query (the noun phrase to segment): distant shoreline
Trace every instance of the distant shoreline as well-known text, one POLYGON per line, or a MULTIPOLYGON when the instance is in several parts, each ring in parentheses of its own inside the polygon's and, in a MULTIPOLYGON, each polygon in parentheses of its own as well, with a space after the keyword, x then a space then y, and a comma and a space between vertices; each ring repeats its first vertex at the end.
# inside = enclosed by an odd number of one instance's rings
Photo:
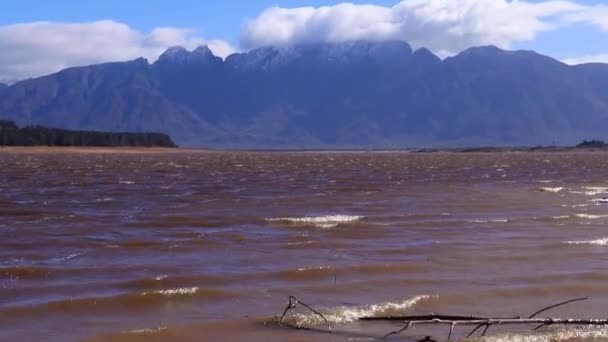
POLYGON ((385 153, 395 152, 416 154, 439 153, 456 153, 460 154, 473 153, 536 153, 595 152, 608 152, 608 148, 551 147, 490 147, 468 148, 446 148, 402 149, 282 149, 252 149, 208 148, 196 148, 180 147, 176 148, 168 147, 143 147, 121 146, 107 147, 85 146, 0 146, 0 153, 76 153, 109 154, 113 153, 122 154, 139 154, 182 153, 356 153, 363 152, 378 153, 387 152, 385 153))

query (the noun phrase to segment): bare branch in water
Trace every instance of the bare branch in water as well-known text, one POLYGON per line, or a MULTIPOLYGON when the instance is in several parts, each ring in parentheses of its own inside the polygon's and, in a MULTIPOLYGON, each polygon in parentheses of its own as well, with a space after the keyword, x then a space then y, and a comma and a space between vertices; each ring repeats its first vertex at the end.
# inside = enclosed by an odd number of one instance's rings
MULTIPOLYGON (((391 336, 397 335, 417 325, 450 325, 450 330, 447 340, 449 342, 457 325, 472 325, 476 326, 467 336, 467 338, 473 336, 479 329, 484 328, 480 336, 485 336, 489 329, 494 325, 526 325, 533 324, 537 325, 536 330, 546 326, 555 325, 608 325, 608 319, 583 319, 561 318, 537 318, 536 316, 551 309, 575 302, 587 300, 589 298, 577 298, 546 307, 536 312, 528 318, 514 317, 484 317, 434 314, 424 315, 396 316, 372 317, 360 317, 359 320, 364 321, 398 321, 406 323, 401 329, 386 334, 383 338, 387 338, 391 336)), ((285 316, 291 311, 292 315, 299 304, 324 320, 331 333, 331 327, 328 321, 324 315, 310 306, 298 300, 296 297, 290 296, 288 304, 279 319, 279 324, 283 325, 285 316)), ((295 327, 301 330, 301 327, 297 326, 295 327)))
POLYGON ((482 333, 482 336, 485 336, 490 327, 490 326, 488 323, 482 333))
POLYGON ((575 302, 584 301, 589 299, 585 297, 586 298, 579 298, 573 299, 556 304, 542 309, 536 312, 529 317, 529 318, 533 318, 539 314, 554 308, 568 304, 575 302))
POLYGON ((468 338, 472 336, 475 332, 484 326, 484 324, 481 324, 479 325, 466 336, 466 338, 468 338))
MULTIPOLYGON (((322 318, 327 325, 330 333, 331 331, 331 327, 328 321, 324 315, 309 305, 299 300, 294 296, 290 296, 288 304, 279 319, 279 325, 283 325, 285 316, 291 312, 295 320, 294 310, 300 305, 304 307, 316 315, 322 318)), ((301 328, 298 325, 297 328, 301 328)))
POLYGON ((409 329, 410 325, 412 325, 412 323, 408 321, 404 327, 402 329, 388 333, 387 335, 383 336, 383 340, 384 339, 391 336, 400 334, 401 333, 408 329, 409 329))

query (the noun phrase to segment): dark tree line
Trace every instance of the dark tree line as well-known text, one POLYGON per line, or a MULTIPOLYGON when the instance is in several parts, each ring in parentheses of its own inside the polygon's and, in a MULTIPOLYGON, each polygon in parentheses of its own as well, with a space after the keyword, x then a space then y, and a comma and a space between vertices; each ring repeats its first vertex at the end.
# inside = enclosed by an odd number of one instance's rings
POLYGON ((585 140, 583 142, 578 145, 577 144, 577 148, 604 148, 608 147, 608 144, 605 142, 601 140, 593 140, 589 141, 585 140))
POLYGON ((39 126, 31 126, 20 128, 12 121, 4 120, 0 120, 0 146, 79 146, 112 147, 124 146, 135 147, 177 147, 168 135, 160 133, 120 133, 89 131, 81 131, 50 128, 39 126))

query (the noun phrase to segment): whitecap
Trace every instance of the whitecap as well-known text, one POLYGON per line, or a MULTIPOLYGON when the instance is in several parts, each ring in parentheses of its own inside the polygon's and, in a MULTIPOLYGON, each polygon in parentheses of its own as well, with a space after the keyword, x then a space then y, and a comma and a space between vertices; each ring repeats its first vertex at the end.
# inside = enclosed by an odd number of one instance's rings
POLYGON ((197 293, 198 292, 200 288, 198 287, 189 287, 185 288, 165 289, 142 293, 142 296, 150 295, 154 294, 166 296, 192 295, 197 293))
POLYGON ((96 199, 96 202, 111 202, 115 200, 114 198, 108 197, 104 197, 106 198, 102 198, 96 199))
POLYGON ((597 215, 591 214, 582 213, 574 215, 577 216, 575 217, 586 219, 595 219, 608 218, 608 215, 597 215))
POLYGON ((330 266, 321 266, 319 267, 310 267, 298 268, 297 271, 300 272, 314 271, 321 270, 325 270, 332 269, 332 267, 330 266))
POLYGON ((587 196, 595 196, 604 194, 608 194, 608 187, 592 186, 582 187, 582 191, 570 191, 570 193, 575 194, 583 194, 587 196))
POLYGON ((564 187, 541 187, 537 189, 542 192, 547 192, 558 193, 564 190, 564 187))
POLYGON ((125 331, 122 333, 127 334, 152 334, 162 332, 167 330, 169 328, 165 327, 159 327, 157 328, 135 329, 133 330, 125 331))
POLYGON ((348 215, 329 215, 325 216, 320 216, 298 217, 284 217, 265 219, 269 222, 281 223, 285 223, 295 225, 310 225, 321 228, 333 228, 341 224, 350 223, 358 221, 365 217, 362 216, 348 215))
POLYGON ((504 219, 500 218, 502 219, 479 219, 469 220, 466 222, 471 223, 485 224, 490 223, 507 223, 511 220, 506 218, 504 219))
POLYGON ((607 238, 603 238, 594 240, 588 240, 570 241, 566 241, 567 244, 571 244, 578 245, 582 244, 597 245, 605 246, 608 245, 608 236, 607 238))
MULTIPOLYGON (((345 307, 339 307, 322 311, 322 313, 329 323, 340 324, 354 322, 363 317, 370 317, 392 315, 397 315, 407 310, 412 308, 417 304, 422 301, 437 297, 438 296, 420 295, 415 297, 396 302, 388 302, 363 306, 345 307)), ((310 313, 303 313, 292 316, 295 321, 291 323, 301 326, 311 326, 324 324, 325 322, 320 316, 310 313)))

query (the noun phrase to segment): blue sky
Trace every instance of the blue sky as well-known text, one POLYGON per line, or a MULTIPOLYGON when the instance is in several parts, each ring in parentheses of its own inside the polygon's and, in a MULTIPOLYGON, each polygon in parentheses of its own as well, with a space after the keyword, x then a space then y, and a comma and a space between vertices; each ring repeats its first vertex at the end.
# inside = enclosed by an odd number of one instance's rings
MULTIPOLYGON (((320 32, 318 39, 322 41, 336 39, 365 38, 380 39, 382 27, 353 36, 347 26, 357 26, 362 20, 367 27, 375 24, 374 20, 383 20, 383 16, 400 16, 409 20, 413 10, 388 11, 399 4, 399 0, 383 0, 349 1, 354 4, 376 4, 374 11, 360 7, 339 7, 342 1, 326 0, 229 0, 217 1, 183 0, 149 0, 145 1, 113 0, 93 1, 71 0, 3 0, 0 15, 0 48, 11 47, 24 48, 23 53, 37 52, 42 56, 54 56, 54 52, 45 53, 48 43, 34 41, 31 35, 38 35, 33 27, 27 28, 27 35, 13 28, 5 33, 6 37, 27 37, 21 41, 14 39, 3 45, 2 29, 17 24, 28 24, 43 21, 59 24, 80 23, 92 23, 101 20, 111 20, 145 36, 160 27, 191 30, 171 40, 168 33, 154 39, 158 44, 152 49, 133 49, 132 55, 139 52, 152 59, 166 44, 182 42, 186 45, 216 41, 217 50, 225 54, 264 45, 317 40, 310 32, 320 32), (335 6, 335 10, 319 23, 308 19, 318 17, 321 11, 313 13, 299 13, 294 8, 303 7, 335 6), (281 36, 277 32, 293 20, 307 21, 281 36), (263 16, 264 11, 275 6, 294 11, 287 13, 273 13, 263 16), (351 13, 350 19, 342 21, 343 13, 351 13), (247 27, 247 20, 254 22, 247 27)), ((416 47, 424 45, 440 55, 450 55, 474 44, 493 44, 506 48, 535 50, 561 60, 582 61, 595 60, 608 62, 608 1, 590 0, 557 1, 553 0, 533 0, 523 1, 525 5, 546 4, 543 14, 522 18, 518 6, 507 6, 514 11, 503 11, 500 6, 513 3, 506 0, 405 0, 402 3, 422 3, 429 10, 416 12, 415 26, 392 30, 386 37, 410 41, 416 47), (454 25, 450 26, 431 16, 439 9, 449 12, 469 11, 473 7, 476 16, 469 17, 469 13, 461 13, 463 26, 476 31, 463 33, 462 39, 446 36, 443 41, 435 40, 435 36, 443 34, 434 30, 454 30, 454 25), (555 12, 550 6, 564 7, 564 3, 586 8, 574 11, 563 9, 555 12), (427 36, 420 31, 428 28, 424 15, 429 15, 435 24, 427 36), (538 20, 550 22, 550 26, 559 21, 559 27, 538 29, 538 20), (487 26, 489 33, 484 35, 483 25, 487 26), (503 29, 494 31, 501 24, 503 29)), ((43 67, 40 61, 32 61, 32 71, 28 73, 28 65, 8 65, 16 62, 0 56, 0 80, 31 76, 74 64, 97 62, 95 58, 76 51, 75 57, 67 56, 64 50, 53 64, 43 67)), ((57 37, 66 32, 55 27, 38 27, 47 42, 54 39, 52 33, 57 28, 57 37)), ((100 57, 100 61, 131 55, 113 52, 100 57)), ((85 29, 88 39, 98 31, 85 29)), ((523 11, 542 11, 528 5, 523 11)), ((109 34, 106 28, 98 34, 109 34)), ((76 28, 70 28, 72 36, 76 28)), ((57 41, 70 41, 66 38, 57 41)))

